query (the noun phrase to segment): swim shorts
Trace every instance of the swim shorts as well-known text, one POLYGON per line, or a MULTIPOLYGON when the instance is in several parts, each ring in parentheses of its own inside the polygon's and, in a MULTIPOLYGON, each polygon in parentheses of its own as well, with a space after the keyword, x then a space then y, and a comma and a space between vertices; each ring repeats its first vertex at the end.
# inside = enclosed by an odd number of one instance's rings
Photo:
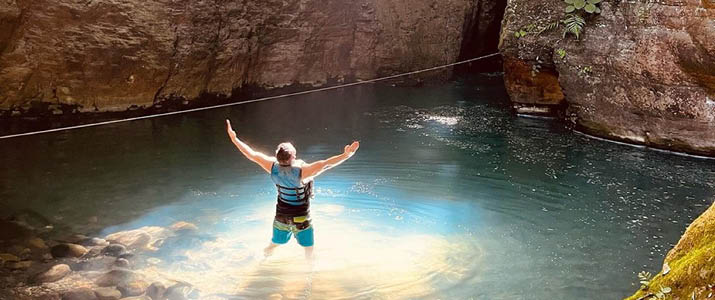
POLYGON ((275 217, 273 225, 273 231, 272 242, 278 244, 286 244, 292 235, 295 235, 296 239, 301 246, 306 247, 313 246, 314 242, 313 228, 311 224, 310 215, 302 216, 289 216, 277 214, 275 217))

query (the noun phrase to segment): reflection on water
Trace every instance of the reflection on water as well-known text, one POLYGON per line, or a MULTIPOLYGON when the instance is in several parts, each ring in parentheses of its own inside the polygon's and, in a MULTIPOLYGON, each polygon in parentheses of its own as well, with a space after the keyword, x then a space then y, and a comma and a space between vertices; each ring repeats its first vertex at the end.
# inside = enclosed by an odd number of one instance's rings
POLYGON ((193 222, 200 229, 193 234, 165 239, 156 249, 142 251, 145 261, 140 272, 158 280, 187 282, 199 289, 203 298, 230 299, 384 298, 397 299, 560 299, 591 298, 618 299, 636 290, 635 274, 642 270, 657 271, 667 250, 675 243, 686 226, 711 203, 715 179, 715 162, 626 147, 574 135, 555 121, 514 118, 509 112, 499 78, 477 77, 437 87, 412 88, 369 86, 231 108, 4 141, 0 141, 0 197, 6 215, 27 208, 53 222, 57 237, 72 231, 98 236, 148 226, 167 226, 178 221, 193 222), (358 138, 362 147, 354 158, 316 180, 317 193, 312 209, 316 238, 316 263, 308 265, 295 241, 277 249, 275 255, 263 261, 262 250, 270 239, 275 190, 264 172, 240 156, 227 138, 222 124, 230 116, 238 135, 261 151, 270 152, 280 141, 291 141, 298 147, 298 157, 311 161, 339 153, 345 143, 358 138))

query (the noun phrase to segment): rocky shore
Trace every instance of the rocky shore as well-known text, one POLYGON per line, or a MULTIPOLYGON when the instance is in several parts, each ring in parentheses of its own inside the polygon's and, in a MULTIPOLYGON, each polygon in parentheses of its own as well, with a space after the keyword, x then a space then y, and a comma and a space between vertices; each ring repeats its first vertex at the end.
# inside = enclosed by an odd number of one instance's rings
POLYGON ((196 237, 197 226, 186 222, 178 222, 167 228, 154 226, 149 226, 127 231, 118 232, 102 237, 90 237, 79 234, 70 235, 63 238, 45 238, 49 231, 32 227, 22 222, 2 220, 0 224, 0 293, 0 299, 91 300, 157 300, 164 299, 173 300, 198 299, 202 292, 190 284, 176 279, 165 278, 157 273, 146 271, 162 261, 151 254, 174 243, 183 243, 196 237))

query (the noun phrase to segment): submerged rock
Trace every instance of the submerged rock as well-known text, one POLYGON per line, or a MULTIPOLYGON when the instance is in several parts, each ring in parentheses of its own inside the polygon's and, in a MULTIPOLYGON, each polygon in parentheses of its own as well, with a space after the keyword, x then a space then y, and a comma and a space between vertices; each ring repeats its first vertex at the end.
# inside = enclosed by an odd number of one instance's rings
POLYGON ((112 270, 106 273, 97 279, 96 282, 97 285, 103 287, 112 286, 116 286, 130 282, 141 278, 139 275, 132 271, 123 269, 115 269, 117 270, 112 270))
POLYGON ((176 232, 191 231, 197 231, 198 227, 192 223, 187 222, 183 221, 180 221, 170 226, 170 228, 176 232))
POLYGON ((154 282, 148 287, 145 294, 153 300, 160 300, 164 298, 167 289, 166 289, 165 285, 159 282, 154 282))
POLYGON ((39 238, 32 238, 27 240, 27 245, 35 249, 47 249, 48 247, 44 241, 45 240, 43 240, 39 238))
POLYGON ((158 239, 165 237, 169 234, 168 230, 164 228, 155 226, 149 226, 129 231, 124 231, 108 235, 105 240, 115 243, 118 243, 124 245, 129 249, 144 249, 158 239))
POLYGON ((54 266, 53 266, 48 270, 35 275, 35 276, 31 277, 30 282, 33 283, 41 283, 52 282, 57 281, 63 278, 71 272, 71 268, 65 264, 59 264, 54 266))
POLYGON ((186 300, 199 299, 200 295, 199 290, 187 284, 183 283, 178 283, 166 289, 165 297, 169 300, 186 300))
POLYGON ((94 291, 88 288, 78 288, 80 289, 73 290, 66 293, 62 295, 62 300, 97 300, 97 298, 94 291))
POLYGON ((60 244, 55 246, 51 248, 51 253, 55 258, 70 257, 80 257, 87 253, 88 251, 86 248, 80 245, 67 243, 65 244, 60 244))
POLYGON ((7 267, 12 270, 16 270, 27 269, 31 267, 34 263, 33 261, 21 261, 17 262, 13 262, 8 264, 7 267))
POLYGON ((122 295, 120 291, 113 287, 100 287, 93 290, 98 300, 116 300, 121 299, 122 295))
POLYGON ((120 244, 111 244, 107 246, 101 251, 101 254, 117 257, 125 253, 127 250, 125 246, 120 244))
POLYGON ((147 289, 149 285, 146 281, 140 280, 132 280, 130 281, 121 283, 117 285, 117 289, 121 292, 122 296, 125 297, 138 296, 144 294, 147 289))

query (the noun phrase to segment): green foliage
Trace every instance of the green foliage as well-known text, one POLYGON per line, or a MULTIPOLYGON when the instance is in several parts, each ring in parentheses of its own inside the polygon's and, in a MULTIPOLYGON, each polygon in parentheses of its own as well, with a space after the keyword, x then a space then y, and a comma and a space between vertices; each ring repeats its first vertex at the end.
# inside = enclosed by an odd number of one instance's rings
POLYGON ((562 21, 565 27, 563 34, 564 39, 569 33, 575 35, 578 40, 582 31, 586 24, 586 21, 580 16, 576 14, 570 14, 562 21))
POLYGON ((572 13, 578 10, 582 10, 590 14, 598 14, 602 11, 597 5, 603 0, 563 0, 567 5, 565 9, 565 13, 572 13))
POLYGON ((567 54, 566 50, 565 50, 561 48, 560 48, 556 50, 556 54, 562 59, 564 59, 567 54))

